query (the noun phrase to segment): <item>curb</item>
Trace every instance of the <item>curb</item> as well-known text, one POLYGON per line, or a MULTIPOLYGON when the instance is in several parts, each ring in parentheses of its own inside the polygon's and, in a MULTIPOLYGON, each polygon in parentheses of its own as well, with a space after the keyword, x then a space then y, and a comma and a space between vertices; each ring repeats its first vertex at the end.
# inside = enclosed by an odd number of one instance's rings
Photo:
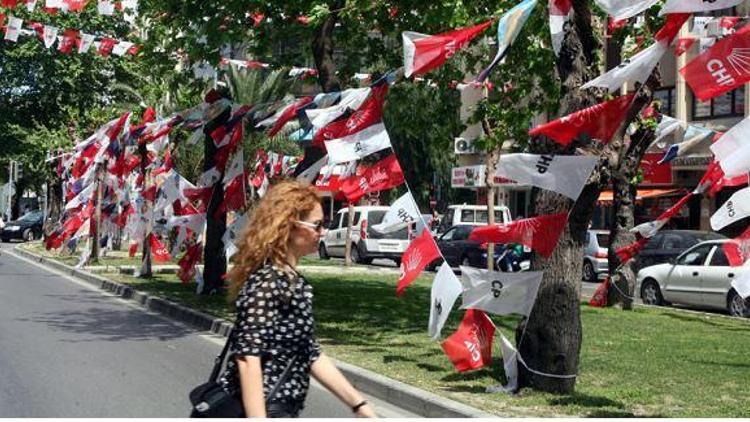
MULTIPOLYGON (((356 388, 365 393, 424 417, 477 418, 497 418, 498 415, 491 414, 447 398, 434 394, 356 366, 332 358, 338 367, 356 388)), ((97 288, 111 293, 119 297, 133 301, 147 309, 187 324, 195 328, 223 336, 227 335, 233 324, 225 320, 186 307, 162 298, 146 294, 126 285, 112 281, 103 277, 36 254, 16 246, 12 251, 26 258, 57 270, 86 282, 97 288)))

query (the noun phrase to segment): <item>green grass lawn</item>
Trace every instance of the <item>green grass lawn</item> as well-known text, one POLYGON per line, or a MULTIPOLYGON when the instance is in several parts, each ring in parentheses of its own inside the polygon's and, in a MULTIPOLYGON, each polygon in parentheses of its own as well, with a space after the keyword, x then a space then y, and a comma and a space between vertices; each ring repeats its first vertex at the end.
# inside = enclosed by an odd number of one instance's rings
MULTIPOLYGON (((677 310, 638 307, 632 312, 582 306, 583 340, 580 373, 575 394, 559 396, 525 390, 515 396, 485 392, 486 387, 503 383, 502 357, 497 342, 493 367, 467 373, 456 373, 438 344, 427 337, 431 276, 421 277, 400 299, 395 296, 396 276, 349 275, 345 276, 311 275, 307 277, 314 286, 317 334, 327 353, 337 358, 418 387, 502 416, 570 416, 733 417, 750 416, 750 396, 747 384, 750 379, 750 321, 682 312, 677 310)), ((163 274, 147 280, 137 280, 125 275, 113 274, 109 276, 141 289, 225 318, 232 318, 232 312, 223 296, 200 297, 194 294, 195 284, 181 285, 173 275, 163 274)), ((492 316, 495 323, 510 339, 518 319, 492 316)), ((462 312, 455 308, 443 332, 444 337, 451 334, 462 318, 462 312)))

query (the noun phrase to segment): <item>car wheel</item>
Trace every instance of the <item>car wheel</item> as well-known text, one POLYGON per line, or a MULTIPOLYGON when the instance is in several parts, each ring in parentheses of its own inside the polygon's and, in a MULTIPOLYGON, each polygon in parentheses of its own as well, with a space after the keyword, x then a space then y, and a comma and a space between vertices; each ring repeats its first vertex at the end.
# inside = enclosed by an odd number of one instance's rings
POLYGON ((28 242, 34 240, 34 234, 32 230, 30 229, 26 229, 23 233, 23 240, 28 242))
POLYGON ((596 280, 597 276, 594 270, 593 264, 588 260, 584 260, 583 267, 583 280, 587 282, 592 282, 596 280))
POLYGON ((750 316, 749 310, 750 306, 749 301, 744 299, 732 288, 729 295, 727 305, 730 315, 737 317, 745 317, 750 316))
POLYGON ((11 239, 3 238, 2 237, 2 242, 4 243, 8 243, 10 240, 11 239))
POLYGON ((641 289, 641 298, 644 304, 661 306, 665 304, 665 303, 658 284, 655 280, 651 279, 646 279, 643 283, 641 289))
POLYGON ((357 263, 362 263, 362 259, 358 248, 356 245, 352 245, 351 250, 351 258, 352 262, 357 263))
POLYGON ((401 263, 401 258, 393 258, 393 260, 396 266, 399 267, 400 267, 401 263))
POLYGON ((330 256, 329 256, 324 243, 320 243, 319 246, 318 250, 319 254, 319 258, 322 260, 326 260, 330 259, 330 256))

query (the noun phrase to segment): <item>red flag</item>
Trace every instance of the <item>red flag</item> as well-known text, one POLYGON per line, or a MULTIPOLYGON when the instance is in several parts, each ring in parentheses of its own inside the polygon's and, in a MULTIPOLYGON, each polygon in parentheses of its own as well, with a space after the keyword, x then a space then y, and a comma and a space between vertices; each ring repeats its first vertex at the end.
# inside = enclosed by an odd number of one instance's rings
POLYGON ((616 253, 622 265, 639 254, 642 249, 646 244, 649 240, 649 238, 642 238, 629 245, 620 248, 616 250, 616 253))
POLYGON ((195 276, 195 266, 201 259, 203 249, 201 243, 196 243, 188 247, 186 252, 182 258, 178 262, 179 267, 178 276, 183 283, 187 283, 195 276))
POLYGON ((345 119, 335 121, 320 129, 313 137, 313 145, 322 145, 324 141, 341 138, 353 134, 382 121, 382 114, 384 102, 388 89, 388 84, 384 84, 372 89, 370 96, 365 101, 358 110, 354 112, 351 116, 345 119))
POLYGON ((83 10, 87 4, 89 0, 64 0, 68 7, 68 10, 72 12, 79 12, 83 10))
POLYGON ((623 28, 628 25, 627 24, 628 20, 626 19, 615 20, 612 16, 608 16, 607 31, 607 36, 611 36, 613 33, 619 29, 623 28))
POLYGON ((151 248, 151 253, 155 262, 163 263, 165 262, 169 262, 171 259, 169 252, 163 243, 151 232, 149 235, 149 241, 151 248))
POLYGON ((400 185, 404 183, 404 176, 397 159, 395 155, 392 154, 371 166, 358 168, 357 175, 341 180, 341 189, 349 202, 356 202, 366 194, 389 189, 400 185))
POLYGON ((139 245, 136 241, 129 246, 129 257, 132 258, 136 255, 138 248, 139 245))
POLYGON ((697 193, 703 193, 717 185, 724 177, 724 173, 720 166, 719 161, 712 161, 709 165, 706 171, 702 177, 698 185, 693 192, 697 193))
POLYGON ((102 38, 98 50, 98 54, 104 57, 106 57, 110 55, 114 46, 117 42, 117 40, 109 38, 102 38))
POLYGON ((405 288, 409 286, 419 275, 424 268, 430 263, 441 256, 440 252, 429 230, 424 230, 421 235, 413 240, 407 248, 402 257, 400 269, 401 273, 398 283, 396 292, 399 297, 402 294, 405 288))
POLYGON ((589 302, 589 305, 593 307, 602 307, 602 308, 607 306, 607 301, 610 279, 608 276, 596 289, 592 297, 589 302))
POLYGON ((61 41, 58 46, 58 50, 64 54, 69 54, 76 45, 76 41, 79 35, 79 31, 72 29, 66 29, 63 33, 61 41))
POLYGON ((621 124, 635 94, 628 94, 607 102, 602 103, 571 114, 535 128, 528 132, 531 136, 544 135, 565 146, 569 145, 576 137, 585 134, 604 143, 608 143, 621 124))
POLYGON ((677 57, 683 54, 698 40, 696 38, 685 37, 687 38, 679 38, 675 47, 674 53, 677 57))
POLYGON ((559 213, 518 220, 505 224, 477 227, 471 233, 469 239, 484 243, 498 243, 502 244, 513 243, 519 243, 531 248, 544 257, 549 257, 555 248, 567 222, 567 213, 559 213))
POLYGON ((17 5, 17 0, 2 0, 0 4, 2 6, 10 9, 14 9, 17 5))
POLYGON ((655 39, 660 42, 670 45, 679 32, 682 27, 692 14, 689 13, 674 13, 669 15, 668 13, 666 21, 662 28, 655 34, 655 39))
POLYGON ((282 128, 287 122, 293 119, 301 108, 313 101, 313 97, 303 97, 296 102, 288 106, 279 116, 268 133, 268 136, 271 137, 275 136, 282 128))
POLYGON ((679 71, 690 86, 697 98, 701 101, 705 101, 730 91, 750 81, 750 59, 745 51, 750 51, 750 26, 746 26, 735 33, 717 41, 714 45, 679 71))
POLYGON ((728 260, 730 265, 734 267, 743 265, 750 256, 750 226, 744 232, 733 240, 735 241, 723 243, 722 247, 728 260))
POLYGON ((148 201, 154 202, 156 197, 156 193, 157 189, 156 190, 156 185, 153 185, 141 193, 143 194, 140 195, 145 199, 150 200, 148 201))
POLYGON ((441 344, 444 351, 459 372, 478 369, 492 363, 492 345, 495 328, 487 314, 480 310, 468 309, 458 329, 441 344))
POLYGON ((245 184, 246 176, 243 172, 243 174, 231 180, 224 188, 224 196, 223 201, 215 211, 214 216, 218 218, 220 215, 229 211, 239 211, 245 208, 246 202, 246 193, 245 184))
POLYGON ((425 74, 443 64, 460 49, 471 40, 484 31, 492 24, 493 19, 473 27, 463 28, 437 35, 428 35, 411 32, 406 32, 402 34, 405 64, 405 76, 409 77, 413 75, 425 74))

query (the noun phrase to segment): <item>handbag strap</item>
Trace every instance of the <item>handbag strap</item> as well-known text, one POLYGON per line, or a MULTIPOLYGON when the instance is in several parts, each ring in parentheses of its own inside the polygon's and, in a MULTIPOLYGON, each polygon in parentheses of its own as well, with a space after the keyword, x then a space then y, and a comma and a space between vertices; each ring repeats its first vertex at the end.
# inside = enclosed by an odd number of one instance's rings
POLYGON ((233 331, 233 327, 229 332, 227 336, 227 340, 220 354, 215 357, 215 363, 208 381, 211 382, 216 382, 221 371, 222 366, 228 352, 231 342, 231 338, 233 331))
POLYGON ((287 364, 285 368, 275 385, 274 385, 266 398, 266 403, 270 402, 271 398, 275 396, 281 386, 286 380, 287 376, 288 377, 292 367, 298 356, 295 354, 290 360, 287 364))

